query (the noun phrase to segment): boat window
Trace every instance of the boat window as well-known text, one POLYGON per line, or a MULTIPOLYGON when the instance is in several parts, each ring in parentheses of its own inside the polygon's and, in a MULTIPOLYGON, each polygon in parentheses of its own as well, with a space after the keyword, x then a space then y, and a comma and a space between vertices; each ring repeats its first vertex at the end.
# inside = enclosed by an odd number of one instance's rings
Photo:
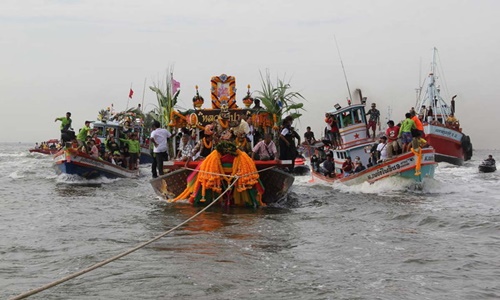
POLYGON ((104 131, 103 127, 99 126, 95 127, 94 126, 94 130, 98 137, 103 137, 103 129, 104 131))
POLYGON ((353 121, 352 120, 352 115, 350 111, 349 111, 342 113, 342 127, 346 127, 352 125, 353 121))
POLYGON ((362 121, 360 110, 361 109, 356 109, 352 111, 353 119, 354 119, 354 123, 359 124, 357 123, 362 123, 363 119, 362 121))

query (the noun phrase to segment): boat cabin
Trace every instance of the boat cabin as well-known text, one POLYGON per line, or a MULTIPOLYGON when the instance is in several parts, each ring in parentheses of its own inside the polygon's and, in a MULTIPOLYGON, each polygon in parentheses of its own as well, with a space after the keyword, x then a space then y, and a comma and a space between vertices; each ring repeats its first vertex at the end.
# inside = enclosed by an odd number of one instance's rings
POLYGON ((374 141, 369 135, 367 128, 368 121, 366 116, 364 104, 356 104, 341 108, 337 103, 335 108, 326 112, 329 115, 333 117, 338 127, 341 141, 341 145, 335 149, 328 150, 332 152, 335 165, 335 174, 342 174, 342 166, 348 156, 354 161, 354 157, 359 157, 364 166, 367 166, 370 155, 370 150, 374 143, 374 141))

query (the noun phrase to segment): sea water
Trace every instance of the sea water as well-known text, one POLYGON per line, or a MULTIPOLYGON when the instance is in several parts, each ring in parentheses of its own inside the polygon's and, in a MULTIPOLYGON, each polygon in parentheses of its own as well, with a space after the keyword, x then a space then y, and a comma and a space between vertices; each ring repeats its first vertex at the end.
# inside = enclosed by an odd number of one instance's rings
MULTIPOLYGON (((228 209, 213 207, 171 234, 119 260, 31 297, 37 299, 354 299, 500 299, 500 172, 485 174, 479 173, 477 168, 481 160, 489 154, 500 158, 500 151, 476 151, 473 160, 460 167, 442 163, 437 167, 435 179, 426 182, 423 190, 414 190, 398 177, 377 183, 346 187, 341 184, 322 184, 307 175, 297 177, 287 202, 281 207, 257 209, 228 209)), ((73 176, 55 174, 51 157, 39 154, 31 154, 26 150, 32 145, 0 143, 0 298, 5 299, 54 281, 125 251, 181 223, 201 209, 185 204, 169 204, 158 199, 149 184, 150 174, 149 166, 141 166, 142 176, 138 179, 100 179, 89 181, 73 176)))

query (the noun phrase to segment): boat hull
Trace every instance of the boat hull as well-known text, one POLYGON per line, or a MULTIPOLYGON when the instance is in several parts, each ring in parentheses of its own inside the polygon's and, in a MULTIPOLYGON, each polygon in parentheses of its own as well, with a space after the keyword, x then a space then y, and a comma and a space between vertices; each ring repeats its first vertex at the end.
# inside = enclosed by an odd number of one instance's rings
POLYGON ((80 152, 75 149, 67 149, 59 152, 54 156, 54 160, 56 172, 59 174, 63 173, 73 175, 77 175, 87 179, 94 179, 102 176, 109 178, 133 178, 138 177, 138 170, 128 170, 123 168, 99 159, 96 159, 84 153, 80 152))
POLYGON ((341 175, 333 178, 324 176, 320 173, 314 171, 313 174, 315 177, 328 182, 340 182, 346 185, 353 185, 360 184, 364 182, 372 183, 392 177, 397 177, 406 178, 412 180, 418 184, 422 184, 426 178, 433 178, 436 166, 434 149, 430 148, 422 149, 422 157, 420 167, 420 172, 417 172, 417 156, 410 152, 400 155, 392 159, 369 168, 361 172, 349 175, 345 177, 341 175))
POLYGON ((425 138, 428 144, 434 148, 436 152, 435 158, 436 162, 445 162, 456 165, 463 165, 464 161, 468 160, 465 154, 467 151, 464 146, 472 147, 464 142, 465 138, 464 134, 456 130, 442 126, 427 124, 424 127, 425 138))
MULTIPOLYGON (((253 186, 250 190, 256 193, 258 189, 262 194, 260 199, 265 205, 281 203, 286 199, 288 192, 294 181, 294 177, 291 173, 286 172, 281 169, 287 166, 291 166, 291 161, 254 161, 259 173, 259 186, 253 186)), ((165 200, 172 200, 182 193, 186 188, 190 177, 196 170, 201 161, 194 161, 187 164, 183 162, 173 161, 165 162, 165 170, 167 173, 157 178, 152 179, 150 182, 156 194, 165 200)), ((236 204, 233 197, 235 193, 232 189, 220 203, 231 206, 249 206, 248 203, 242 205, 236 204)), ((207 195, 212 194, 214 199, 218 194, 213 194, 210 190, 206 190, 207 195)), ((208 200, 206 204, 210 203, 208 200)))
POLYGON ((496 167, 494 166, 484 166, 480 165, 478 169, 479 169, 480 172, 487 173, 491 173, 496 171, 496 167))
POLYGON ((47 155, 51 155, 55 154, 60 150, 54 149, 29 149, 29 152, 32 153, 38 153, 47 155))

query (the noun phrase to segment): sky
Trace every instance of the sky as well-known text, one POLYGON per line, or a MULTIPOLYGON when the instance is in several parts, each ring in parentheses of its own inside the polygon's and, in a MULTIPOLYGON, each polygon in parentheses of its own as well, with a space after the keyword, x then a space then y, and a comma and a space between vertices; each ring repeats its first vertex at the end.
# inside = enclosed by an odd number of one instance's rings
POLYGON ((405 112, 415 105, 416 90, 430 69, 433 48, 437 47, 448 92, 457 95, 457 116, 465 133, 470 136, 475 149, 500 149, 497 126, 500 96, 500 41, 498 37, 500 0, 419 0, 356 0, 348 1, 326 0, 185 0, 181 1, 153 0, 134 1, 130 0, 1 0, 0 8, 0 102, 4 108, 0 113, 5 128, 0 133, 0 142, 36 142, 59 137, 59 124, 53 120, 72 111, 73 126, 77 131, 86 120, 96 120, 98 111, 113 104, 117 111, 142 104, 146 112, 154 108, 156 96, 148 87, 164 80, 168 69, 173 67, 175 79, 181 83, 180 107, 191 108, 196 84, 208 108, 210 96, 210 77, 225 73, 236 77, 237 97, 239 107, 250 83, 252 92, 260 89, 261 73, 270 72, 272 78, 287 79, 294 91, 300 92, 305 98, 303 115, 294 125, 302 136, 307 125, 319 136, 324 127, 324 112, 333 108, 334 104, 346 105, 349 96, 343 66, 351 92, 360 87, 369 104, 375 102, 382 114, 382 120, 403 120, 405 112), (131 85, 135 95, 129 100, 128 95, 131 85))

